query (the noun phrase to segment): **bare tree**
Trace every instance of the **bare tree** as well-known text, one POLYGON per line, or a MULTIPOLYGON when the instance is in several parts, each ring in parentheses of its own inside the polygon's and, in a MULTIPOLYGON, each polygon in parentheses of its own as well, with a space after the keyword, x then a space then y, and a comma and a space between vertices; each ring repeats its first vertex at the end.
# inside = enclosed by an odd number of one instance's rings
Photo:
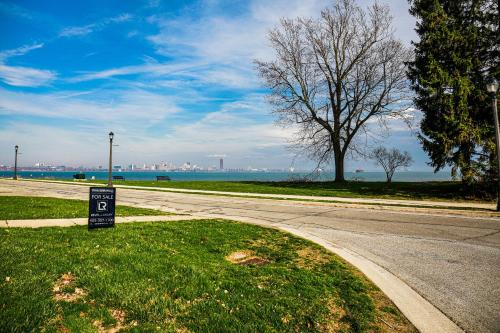
POLYGON ((308 156, 318 161, 318 167, 323 163, 329 163, 333 158, 335 162, 335 181, 344 181, 344 161, 346 153, 359 151, 362 146, 357 144, 355 139, 359 133, 369 134, 374 119, 378 120, 378 125, 385 126, 385 117, 401 115, 409 106, 408 88, 405 63, 411 59, 412 51, 393 37, 388 7, 375 4, 365 11, 356 5, 353 0, 339 0, 330 8, 323 10, 319 19, 282 19, 280 25, 270 31, 269 38, 277 59, 270 61, 255 61, 257 69, 266 87, 270 88, 269 102, 274 106, 273 112, 278 115, 278 123, 284 126, 298 125, 295 140, 308 156))
POLYGON ((409 167, 413 162, 412 158, 407 151, 402 152, 394 148, 390 151, 383 147, 379 147, 374 149, 370 155, 370 158, 374 160, 376 164, 382 166, 386 174, 388 184, 391 183, 393 175, 397 168, 404 167, 409 167))

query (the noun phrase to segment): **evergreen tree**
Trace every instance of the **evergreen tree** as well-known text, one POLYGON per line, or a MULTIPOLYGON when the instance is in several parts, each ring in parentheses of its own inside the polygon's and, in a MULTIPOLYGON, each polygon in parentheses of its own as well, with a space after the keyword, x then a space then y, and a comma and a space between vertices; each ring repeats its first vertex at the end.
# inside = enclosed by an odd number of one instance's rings
POLYGON ((418 109, 423 112, 420 139, 436 171, 448 165, 452 167, 452 175, 457 175, 459 171, 463 181, 469 183, 490 175, 494 166, 495 149, 493 118, 491 111, 491 99, 485 88, 489 76, 499 78, 499 8, 498 1, 490 0, 410 0, 410 13, 418 19, 416 31, 421 39, 415 43, 415 60, 409 64, 409 77, 416 95, 414 101, 418 109))

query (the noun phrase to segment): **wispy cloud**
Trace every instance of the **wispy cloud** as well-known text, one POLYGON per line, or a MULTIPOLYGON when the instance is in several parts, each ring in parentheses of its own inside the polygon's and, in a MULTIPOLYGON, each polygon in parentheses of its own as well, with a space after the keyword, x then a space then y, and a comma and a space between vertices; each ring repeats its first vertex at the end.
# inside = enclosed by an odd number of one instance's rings
POLYGON ((120 76, 140 74, 149 74, 152 76, 161 76, 177 72, 201 65, 198 63, 195 64, 191 63, 187 64, 183 63, 171 64, 145 63, 145 64, 130 66, 126 66, 118 68, 114 68, 101 71, 85 73, 80 74, 68 80, 70 82, 79 82, 110 78, 120 76))
POLYGON ((257 57, 265 57, 269 55, 270 51, 267 40, 267 31, 278 23, 281 17, 307 17, 319 15, 320 11, 328 5, 328 1, 324 0, 314 1, 288 0, 264 1, 258 0, 246 2, 248 7, 244 14, 232 16, 221 15, 224 4, 213 2, 213 6, 207 5, 203 14, 198 17, 184 17, 174 19, 157 15, 150 17, 149 21, 156 24, 159 29, 159 33, 149 36, 148 40, 154 44, 158 53, 166 56, 177 55, 186 55, 202 57, 214 62, 233 63, 247 62, 251 65, 251 60, 257 57))
POLYGON ((106 91, 99 94, 98 92, 86 94, 86 98, 82 100, 82 94, 67 92, 52 94, 25 93, 8 91, 0 88, 0 114, 11 114, 62 119, 71 119, 75 121, 98 122, 104 122, 121 126, 134 127, 145 127, 162 120, 169 115, 180 111, 170 97, 145 91, 140 89, 115 91, 106 91))
POLYGON ((11 57, 24 55, 25 54, 33 50, 41 48, 44 46, 44 43, 35 43, 37 44, 24 45, 20 47, 14 49, 6 50, 0 52, 0 61, 3 61, 11 57))
POLYGON ((147 78, 163 79, 167 76, 171 82, 175 78, 177 83, 188 83, 191 85, 212 85, 218 87, 230 87, 236 89, 246 89, 258 87, 259 83, 252 69, 246 66, 232 65, 224 65, 210 64, 200 59, 187 62, 152 63, 148 62, 140 65, 119 67, 95 72, 82 73, 68 79, 68 82, 80 82, 96 80, 102 80, 117 77, 136 75, 140 75, 147 78))
MULTIPOLYGON (((34 44, 24 45, 15 49, 5 50, 0 52, 0 80, 12 86, 27 87, 36 87, 48 85, 57 78, 57 71, 40 69, 22 66, 13 66, 6 63, 9 58, 25 55, 29 52, 44 47, 45 43, 36 43, 34 44)), ((104 19, 99 22, 77 27, 69 27, 62 30, 58 36, 61 37, 83 36, 105 28, 108 24, 119 23, 129 21, 133 17, 129 14, 122 14, 117 16, 104 19)), ((0 4, 0 9, 3 10, 11 8, 18 8, 13 5, 0 4)))
POLYGON ((27 19, 32 19, 33 17, 32 13, 17 4, 5 2, 0 2, 0 12, 2 12, 6 14, 13 15, 27 19))
POLYGON ((89 34, 93 32, 95 28, 95 24, 90 24, 90 25, 74 27, 71 27, 65 28, 60 32, 59 37, 64 37, 83 36, 89 34))
MULTIPOLYGON (((39 69, 21 66, 15 66, 9 65, 5 62, 10 58, 24 55, 29 52, 43 47, 45 43, 37 43, 33 44, 25 45, 14 49, 6 50, 0 52, 0 79, 4 82, 12 86, 27 87, 35 87, 47 85, 57 78, 57 73, 52 70, 39 69)), ((129 20, 133 17, 129 14, 122 14, 117 16, 104 19, 99 22, 77 27, 69 27, 62 30, 58 36, 59 37, 83 36, 105 28, 109 24, 124 22, 129 20)), ((0 9, 5 9, 5 5, 1 5, 0 9)))
POLYGON ((126 36, 129 38, 135 37, 135 36, 139 35, 139 32, 137 30, 133 30, 129 32, 128 32, 126 36))
POLYGON ((185 79, 193 80, 198 84, 203 84, 209 86, 228 87, 234 89, 256 89, 260 86, 251 61, 256 58, 267 58, 272 56, 272 51, 269 47, 267 40, 267 34, 269 29, 279 22, 280 17, 312 16, 319 14, 321 9, 326 6, 327 0, 312 1, 290 0, 263 1, 259 0, 244 2, 245 8, 237 15, 228 15, 224 8, 224 4, 217 1, 204 2, 203 8, 195 14, 173 18, 159 13, 149 17, 148 22, 157 26, 158 33, 145 37, 155 48, 157 54, 182 61, 196 63, 203 62, 207 65, 192 71, 187 70, 182 73, 185 79))
POLYGON ((19 66, 10 66, 5 63, 11 57, 21 56, 29 52, 43 47, 44 43, 36 43, 38 44, 25 45, 15 49, 7 50, 0 52, 0 79, 4 82, 12 86, 29 87, 35 87, 47 85, 57 77, 57 73, 55 71, 19 66))
POLYGON ((28 87, 34 87, 43 86, 48 84, 56 78, 56 73, 52 71, 48 70, 43 70, 25 67, 17 66, 9 66, 0 64, 0 76, 1 80, 8 84, 13 86, 28 87))
POLYGON ((103 29, 110 24, 116 23, 120 23, 128 21, 132 19, 132 15, 127 13, 116 16, 104 19, 98 22, 93 23, 82 26, 78 26, 68 27, 61 30, 58 37, 69 37, 84 36, 96 31, 102 30, 103 29))

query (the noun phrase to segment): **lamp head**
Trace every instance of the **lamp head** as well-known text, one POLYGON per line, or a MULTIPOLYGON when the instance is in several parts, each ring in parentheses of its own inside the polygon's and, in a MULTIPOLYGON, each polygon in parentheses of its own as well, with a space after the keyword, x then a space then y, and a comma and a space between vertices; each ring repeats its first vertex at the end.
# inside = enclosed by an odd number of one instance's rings
POLYGON ((496 93, 498 89, 498 81, 494 78, 488 82, 486 86, 489 93, 496 93))
POLYGON ((110 140, 113 140, 114 134, 113 132, 110 132, 109 135, 110 140))
POLYGON ((15 150, 17 151, 19 147, 18 145, 15 145, 15 150))

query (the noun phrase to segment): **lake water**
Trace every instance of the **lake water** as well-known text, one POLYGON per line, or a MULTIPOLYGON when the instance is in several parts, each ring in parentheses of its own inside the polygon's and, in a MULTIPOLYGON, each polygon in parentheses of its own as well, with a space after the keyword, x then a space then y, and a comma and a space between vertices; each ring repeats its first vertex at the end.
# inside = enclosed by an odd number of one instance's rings
MULTIPOLYGON (((156 176, 163 175, 169 176, 172 181, 268 181, 282 181, 303 178, 311 174, 304 172, 219 172, 185 172, 143 171, 139 172, 133 171, 125 171, 123 172, 113 172, 113 175, 118 175, 122 176, 127 180, 155 180, 156 176)), ((440 181, 451 180, 450 172, 418 172, 406 171, 396 173, 393 178, 393 181, 409 181, 413 182, 426 181, 440 181)), ((23 178, 71 179, 76 172, 21 171, 17 174, 23 178)), ((350 172, 346 172, 344 177, 348 180, 371 181, 385 181, 385 173, 381 172, 364 172, 358 173, 350 172)), ((85 172, 87 180, 93 177, 98 180, 106 180, 108 176, 107 171, 89 171, 85 172)), ((334 180, 334 172, 323 172, 314 180, 334 180)), ((4 178, 13 177, 13 171, 0 171, 0 177, 4 178)))

